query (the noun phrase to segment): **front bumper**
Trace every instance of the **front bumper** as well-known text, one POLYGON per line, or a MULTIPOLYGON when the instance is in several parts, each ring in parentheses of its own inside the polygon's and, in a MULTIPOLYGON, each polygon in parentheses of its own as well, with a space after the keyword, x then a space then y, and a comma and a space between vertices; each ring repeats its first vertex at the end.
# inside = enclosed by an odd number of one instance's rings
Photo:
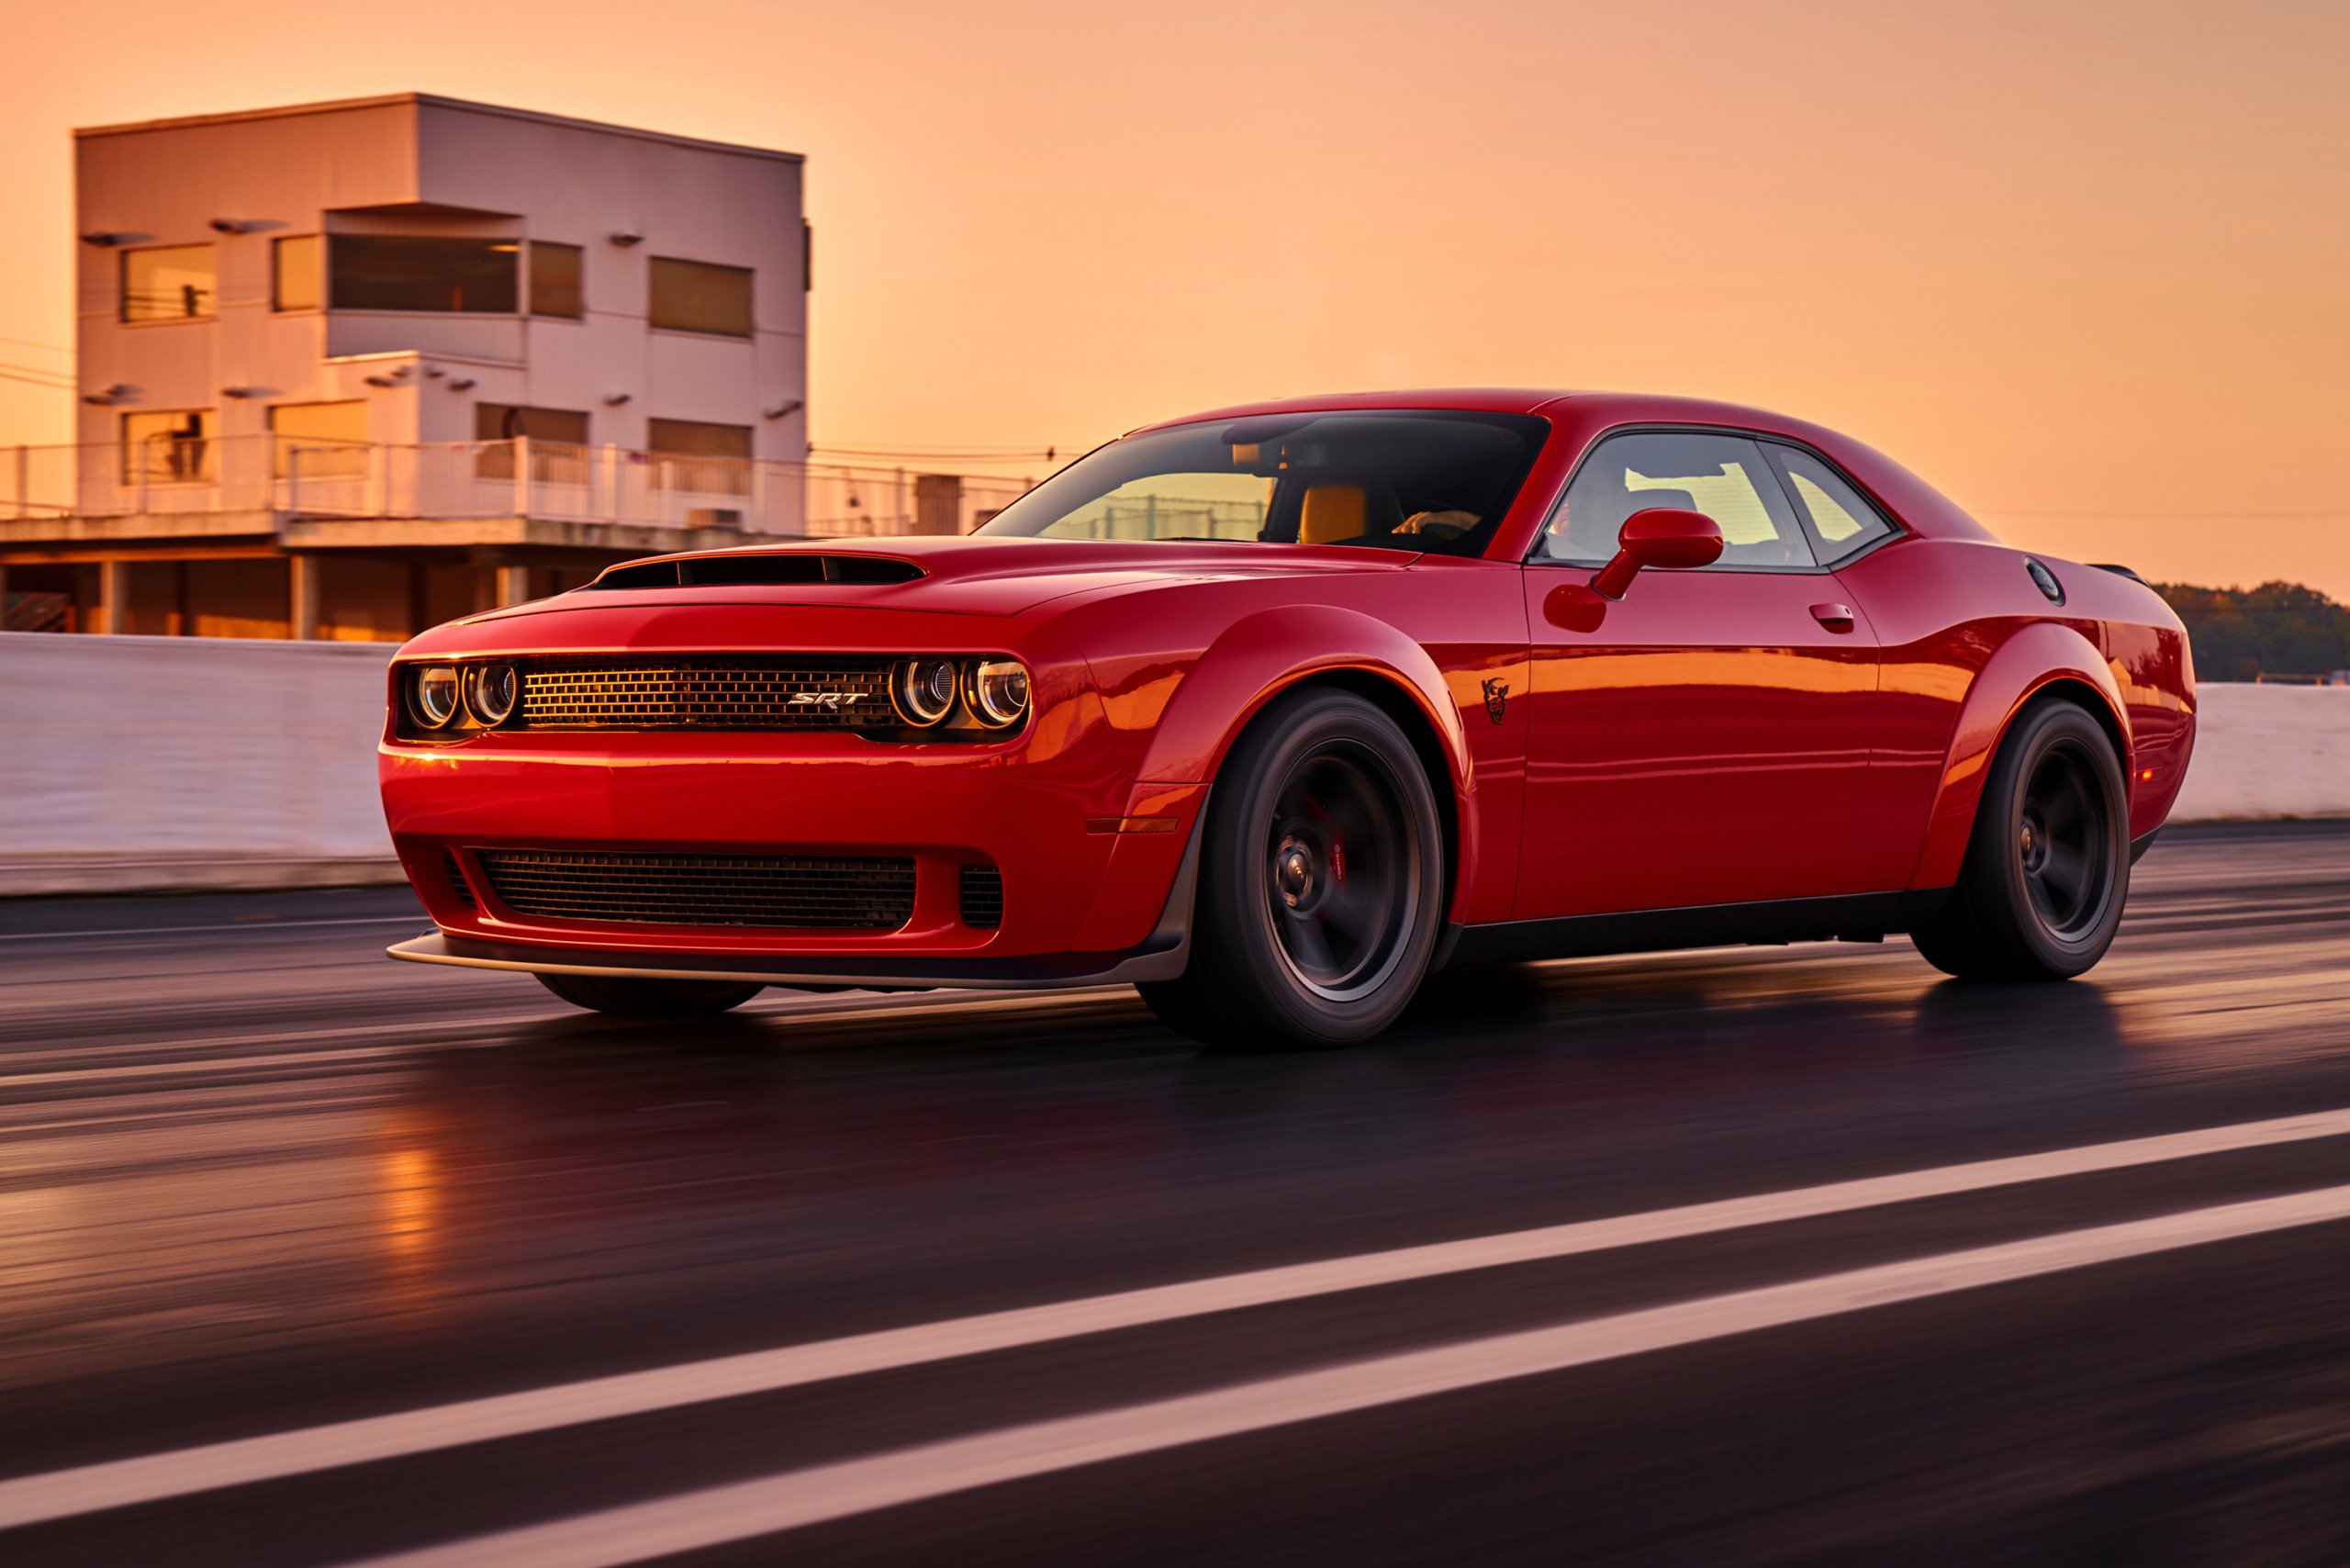
POLYGON ((714 958, 707 955, 618 954, 609 951, 485 941, 442 932, 422 935, 386 949, 395 959, 479 969, 599 977, 746 982, 790 987, 882 990, 970 989, 1030 990, 1137 983, 1179 978, 1188 961, 1190 887, 1187 879, 1170 902, 1167 920, 1146 945, 1121 954, 1069 954, 1035 958, 871 959, 854 957, 798 959, 778 957, 714 958))
POLYGON ((487 735, 457 746, 381 745, 378 771, 392 842, 442 937, 395 950, 398 958, 491 967, 767 979, 774 984, 1008 985, 1092 983, 1136 962, 1166 958, 1165 923, 1207 790, 1203 784, 1139 785, 1110 776, 1096 747, 1035 748, 1030 735, 1002 744, 885 746, 848 735, 643 734, 487 735), (552 919, 507 908, 477 868, 479 851, 500 848, 708 855, 892 856, 915 861, 913 913, 895 930, 823 930, 552 919), (1002 871, 1002 924, 983 930, 964 924, 955 890, 961 868, 990 863, 1002 871), (1147 820, 1165 831, 1120 831, 1147 820))

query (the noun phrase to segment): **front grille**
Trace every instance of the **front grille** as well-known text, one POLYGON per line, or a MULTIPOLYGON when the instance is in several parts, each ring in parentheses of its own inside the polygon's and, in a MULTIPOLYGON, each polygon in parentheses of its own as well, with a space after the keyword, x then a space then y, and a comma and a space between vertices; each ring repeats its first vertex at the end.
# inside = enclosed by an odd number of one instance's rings
POLYGON ((892 930, 903 925, 912 913, 916 877, 912 858, 629 854, 489 849, 474 852, 498 900, 518 913, 555 919, 610 923, 875 930, 892 930))
POLYGON ((963 924, 975 929, 991 929, 1001 926, 1003 908, 1003 890, 1002 873, 996 866, 965 866, 960 873, 959 905, 963 924))
POLYGON ((536 660, 521 665, 520 724, 542 730, 668 729, 761 730, 863 730, 898 727, 888 694, 889 661, 883 659, 719 656, 646 660, 626 659, 536 660))
POLYGON ((476 909, 477 905, 476 897, 463 872, 462 868, 453 851, 444 849, 443 861, 444 874, 459 904, 468 910, 476 909))

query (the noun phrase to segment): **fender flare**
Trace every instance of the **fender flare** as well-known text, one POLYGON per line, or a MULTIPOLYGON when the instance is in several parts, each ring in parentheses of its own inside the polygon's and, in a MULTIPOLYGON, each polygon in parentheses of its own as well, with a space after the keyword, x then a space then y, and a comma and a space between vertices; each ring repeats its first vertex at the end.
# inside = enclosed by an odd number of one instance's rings
POLYGON ((1992 761, 2019 712, 2045 689, 2059 682, 2083 685, 2099 695, 2107 720, 2119 739, 2124 777, 2129 777, 2133 745, 2127 707, 2113 674, 2096 646, 2074 626, 2043 621, 2024 625, 1997 648, 1970 683, 1946 755, 1920 853, 1909 886, 1920 890, 1942 889, 1956 882, 1992 761))
POLYGON ((1479 837, 1473 808, 1475 776, 1465 725, 1444 676, 1425 648, 1395 627, 1359 611, 1330 606, 1303 606, 1257 611, 1233 622, 1202 653, 1174 691, 1154 729, 1138 778, 1148 784, 1211 782, 1243 730, 1280 694, 1314 677, 1340 673, 1378 679, 1409 701, 1434 733, 1450 785, 1456 854, 1452 894, 1472 884, 1479 837))

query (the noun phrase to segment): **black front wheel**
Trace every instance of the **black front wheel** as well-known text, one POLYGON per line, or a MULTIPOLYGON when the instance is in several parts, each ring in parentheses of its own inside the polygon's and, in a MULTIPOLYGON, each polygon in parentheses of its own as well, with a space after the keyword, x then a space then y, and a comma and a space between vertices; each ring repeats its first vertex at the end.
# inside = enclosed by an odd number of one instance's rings
POLYGON ((2083 973, 2101 959, 2121 924, 2130 870, 2127 784, 2112 742, 2091 715, 2069 702, 2053 700, 2027 711, 2015 723, 1993 763, 1957 884, 1941 910, 1911 934, 1921 953, 1944 972, 1966 979, 2063 980, 2083 973))
POLYGON ((1277 1048, 1332 1045, 1367 1038, 1389 1025, 1411 999, 1433 955, 1445 903, 1443 838, 1436 797, 1415 750, 1395 722, 1372 703, 1346 692, 1316 689, 1281 700, 1251 724, 1222 767, 1208 807, 1188 970, 1181 979, 1138 988, 1160 1018, 1196 1039, 1225 1047, 1277 1048))

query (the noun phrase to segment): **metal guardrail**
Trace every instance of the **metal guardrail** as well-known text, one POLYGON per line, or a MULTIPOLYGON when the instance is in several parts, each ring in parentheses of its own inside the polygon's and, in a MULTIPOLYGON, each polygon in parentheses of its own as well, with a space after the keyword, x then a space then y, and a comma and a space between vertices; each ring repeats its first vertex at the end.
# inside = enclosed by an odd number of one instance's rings
POLYGON ((306 517, 452 519, 514 517, 838 537, 969 532, 1030 487, 1031 480, 662 453, 532 440, 431 443, 341 443, 264 434, 218 437, 164 436, 137 444, 0 447, 0 520, 260 511, 306 517))

